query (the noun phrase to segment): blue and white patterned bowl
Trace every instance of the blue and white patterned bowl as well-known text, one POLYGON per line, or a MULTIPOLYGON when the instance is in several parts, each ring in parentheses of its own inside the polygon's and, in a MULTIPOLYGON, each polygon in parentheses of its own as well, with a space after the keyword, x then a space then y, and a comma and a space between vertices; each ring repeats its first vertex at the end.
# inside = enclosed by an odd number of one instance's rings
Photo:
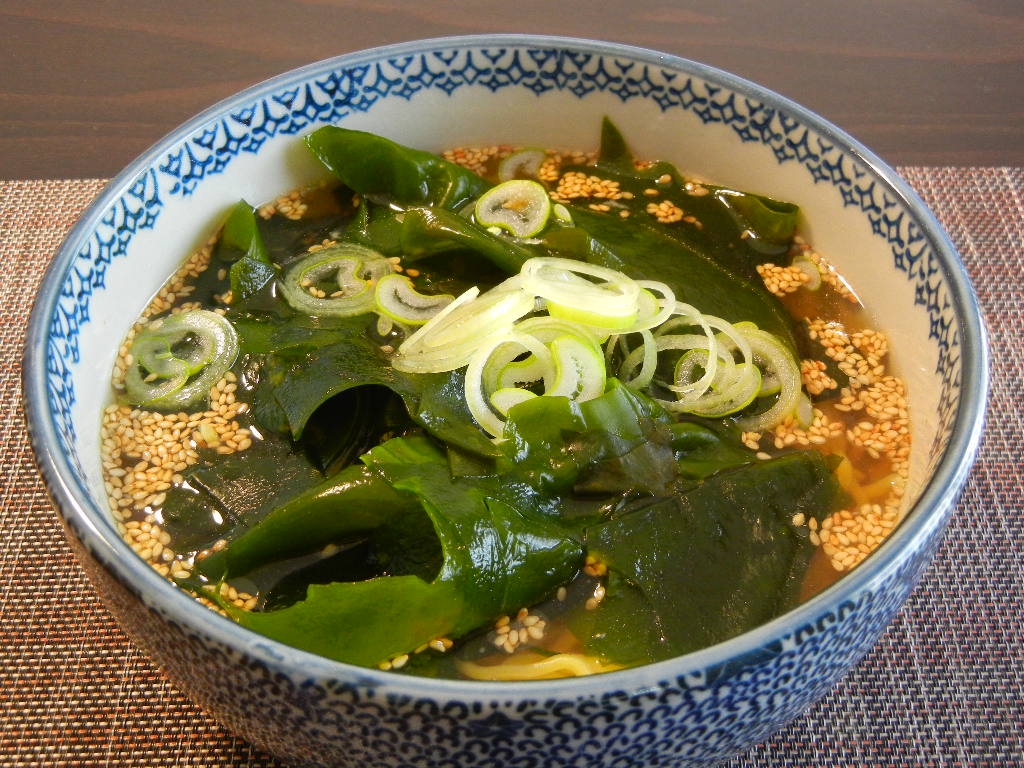
POLYGON ((70 541, 108 607, 128 632, 187 694, 228 727, 288 761, 344 766, 648 766, 719 762, 764 739, 820 697, 870 648, 930 561, 977 449, 987 387, 987 352, 978 307, 957 255, 932 216, 904 181, 860 144, 813 113, 761 87, 709 67, 655 52, 603 43, 549 37, 491 36, 428 40, 346 55, 282 75, 216 105, 163 139, 111 183, 68 236, 42 283, 29 330, 24 376, 26 403, 34 449, 70 541), (641 668, 563 681, 497 684, 419 679, 338 664, 268 641, 207 610, 158 576, 118 536, 104 500, 97 436, 114 354, 128 326, 179 261, 207 238, 225 211, 238 199, 267 200, 322 173, 301 151, 298 137, 326 122, 370 130, 421 148, 498 143, 596 148, 600 117, 611 115, 639 156, 665 158, 703 177, 795 201, 805 210, 813 244, 832 259, 872 309, 910 393, 914 442, 906 521, 878 551, 842 581, 790 613, 754 631, 697 653, 641 668))

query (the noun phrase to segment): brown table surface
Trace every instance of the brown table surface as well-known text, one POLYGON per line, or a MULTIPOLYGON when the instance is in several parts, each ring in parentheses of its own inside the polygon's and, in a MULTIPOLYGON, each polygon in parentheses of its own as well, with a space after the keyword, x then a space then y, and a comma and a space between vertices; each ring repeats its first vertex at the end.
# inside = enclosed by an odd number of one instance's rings
POLYGON ((994 349, 988 433, 934 565, 879 643, 857 668, 809 713, 729 768, 1024 765, 1024 499, 1024 401, 1022 397, 1024 314, 1024 5, 1020 0, 774 0, 634 0, 628 3, 570 0, 521 0, 516 3, 390 0, 137 1, 5 0, 0 1, 0 258, 8 278, 0 282, 0 621, 0 766, 202 766, 212 768, 270 768, 278 763, 222 730, 187 701, 120 632, 71 558, 32 461, 20 408, 20 363, 26 315, 43 269, 74 219, 122 166, 179 123, 224 96, 295 66, 344 52, 419 37, 492 32, 551 33, 622 41, 705 61, 767 85, 842 126, 903 172, 949 231, 977 288, 994 349))
POLYGON ((849 131, 893 165, 1024 165, 1024 4, 1019 0, 721 0, 520 0, 504 3, 470 0, 283 0, 139 2, 106 0, 4 0, 0 5, 0 179, 108 178, 172 128, 210 104, 256 82, 302 64, 358 49, 419 38, 467 33, 530 32, 603 39, 654 48, 717 66, 758 82, 809 107, 849 131))

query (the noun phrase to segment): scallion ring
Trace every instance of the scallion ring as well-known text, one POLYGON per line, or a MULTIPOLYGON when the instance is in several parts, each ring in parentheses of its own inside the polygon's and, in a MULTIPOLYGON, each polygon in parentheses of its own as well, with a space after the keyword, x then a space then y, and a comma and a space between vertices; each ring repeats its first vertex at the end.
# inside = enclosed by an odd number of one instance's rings
POLYGON ((765 411, 740 419, 740 426, 747 431, 760 432, 773 428, 788 416, 797 414, 802 393, 802 380, 799 365, 790 351, 779 338, 768 332, 754 328, 744 328, 741 333, 751 350, 753 359, 766 377, 770 376, 777 379, 779 387, 776 402, 765 411))
POLYGON ((604 392, 606 381, 606 370, 600 348, 589 339, 579 334, 566 334, 557 337, 548 344, 554 364, 554 374, 552 386, 546 389, 544 394, 555 396, 563 396, 582 402, 598 397, 604 392))
POLYGON ((343 317, 358 315, 375 311, 375 283, 393 272, 391 263, 375 250, 353 243, 339 243, 306 256, 288 269, 282 282, 282 294, 292 308, 309 315, 343 317))
POLYGON ((528 390, 518 387, 508 387, 496 390, 489 396, 490 404, 503 416, 507 416, 510 409, 520 403, 539 396, 528 390))
POLYGON ((639 280, 635 282, 640 289, 638 297, 638 316, 634 325, 625 332, 636 331, 658 327, 667 321, 676 311, 676 301, 674 293, 669 286, 659 281, 639 280), (661 299, 657 298, 654 293, 661 294, 661 299))
POLYGON ((551 202, 545 187, 536 181, 521 179, 511 179, 495 186, 480 196, 474 208, 475 219, 482 225, 489 228, 494 227, 508 232, 518 238, 529 238, 538 234, 546 227, 551 211, 551 202))
MULTIPOLYGON (((507 355, 509 347, 515 347, 522 351, 536 356, 540 359, 550 358, 550 353, 540 341, 527 334, 510 332, 481 345, 469 361, 465 376, 465 392, 466 402, 471 414, 481 428, 495 438, 501 437, 504 427, 504 421, 495 410, 491 397, 494 391, 487 392, 485 382, 488 378, 493 382, 495 378, 491 359, 496 350, 501 349, 503 356, 507 355)), ((502 396, 507 401, 508 393, 502 396)), ((552 378, 553 373, 547 375, 552 378)))
POLYGON ((473 288, 458 297, 401 344, 391 364, 397 369, 417 373, 450 371, 463 367, 481 346, 508 333, 516 322, 534 309, 534 297, 517 290, 490 291, 480 296, 478 289, 473 288))
POLYGON ((535 148, 525 148, 513 152, 499 162, 497 171, 498 179, 503 182, 518 179, 536 179, 539 171, 547 156, 543 149, 535 148))
POLYGON ((423 325, 453 301, 454 297, 448 294, 427 295, 417 292, 408 276, 392 273, 379 278, 374 289, 376 309, 380 314, 385 315, 398 322, 408 325, 423 325))
POLYGON ((518 384, 536 385, 542 395, 566 397, 573 400, 584 401, 597 397, 605 391, 606 371, 601 350, 596 341, 586 333, 563 333, 546 342, 531 334, 522 332, 517 329, 481 347, 469 362, 465 378, 465 397, 470 411, 479 426, 495 438, 501 438, 504 428, 503 418, 509 407, 539 393, 518 384), (521 361, 529 367, 529 381, 517 381, 518 370, 513 369, 521 361))
POLYGON ((481 373, 483 386, 487 392, 493 392, 499 389, 520 388, 540 384, 547 388, 552 384, 554 367, 551 353, 544 340, 532 334, 520 332, 517 328, 513 338, 501 340, 491 351, 481 373))
POLYGON ((557 257, 537 257, 527 261, 522 268, 523 288, 546 301, 547 310, 552 316, 595 327, 621 332, 633 327, 639 315, 641 289, 637 282, 620 272, 585 262, 557 257))
POLYGON ((131 404, 162 410, 180 410, 195 407, 207 399, 211 388, 221 379, 235 361, 239 348, 237 335, 231 323, 218 313, 206 310, 191 310, 153 321, 139 332, 129 350, 131 361, 125 376, 126 395, 131 404))
POLYGON ((822 282, 822 275, 820 267, 811 258, 804 254, 798 254, 791 260, 791 266, 795 267, 808 276, 808 281, 803 285, 806 289, 814 291, 818 290, 821 286, 822 282))

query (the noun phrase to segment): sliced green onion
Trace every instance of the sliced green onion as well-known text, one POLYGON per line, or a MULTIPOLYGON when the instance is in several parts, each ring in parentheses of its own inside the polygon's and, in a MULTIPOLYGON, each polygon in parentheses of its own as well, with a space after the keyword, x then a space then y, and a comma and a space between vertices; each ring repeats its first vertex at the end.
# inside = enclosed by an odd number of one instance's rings
POLYGON ((801 391, 798 365, 781 340, 747 322, 733 324, 712 315, 704 315, 690 305, 678 301, 673 308, 674 316, 642 336, 642 345, 630 350, 623 335, 608 341, 606 357, 611 360, 616 348, 622 349, 623 357, 619 369, 620 379, 633 389, 644 389, 653 383, 659 354, 669 351, 682 352, 675 363, 672 381, 659 384, 676 395, 676 399, 654 398, 669 411, 716 418, 738 413, 762 396, 778 393, 777 402, 761 414, 744 418, 743 424, 756 432, 772 427, 793 411, 801 391))
POLYGON ((165 405, 169 406, 188 381, 189 376, 187 367, 182 361, 174 359, 167 353, 165 360, 150 358, 145 365, 140 363, 131 366, 125 375, 125 385, 128 401, 135 405, 160 409, 165 405))
POLYGON ((448 294, 428 295, 417 292, 409 278, 403 275, 392 273, 381 277, 377 282, 375 288, 375 304, 378 312, 389 317, 398 322, 410 325, 423 325, 453 301, 454 297, 448 294))
POLYGON ((549 344, 554 364, 554 374, 552 386, 543 394, 568 397, 573 400, 584 401, 597 397, 604 392, 606 380, 606 370, 600 348, 583 336, 566 334, 556 338, 549 344))
POLYGON ((546 188, 537 181, 513 179, 501 183, 484 193, 478 200, 474 209, 475 217, 480 224, 486 227, 497 227, 519 238, 533 237, 541 232, 547 224, 551 211, 551 203, 546 188))
POLYGON ((661 282, 648 280, 639 280, 635 282, 641 290, 638 297, 638 316, 636 322, 630 331, 639 331, 660 326, 672 316, 676 309, 676 303, 675 294, 669 286, 661 282), (652 291, 661 295, 661 299, 657 298, 652 291))
MULTIPOLYGON (((658 351, 654 336, 649 329, 645 329, 640 332, 642 341, 641 345, 635 349, 626 353, 620 368, 620 377, 624 384, 634 390, 646 389, 652 382, 656 371, 658 351), (637 366, 641 366, 639 372, 633 373, 637 366)), ((620 347, 625 350, 629 350, 625 345, 625 335, 617 337, 621 342, 620 347)), ((607 355, 606 360, 610 358, 611 346, 607 355)))
POLYGON ((379 337, 387 337, 395 328, 396 323, 393 318, 383 314, 379 314, 376 323, 376 331, 379 337))
POLYGON ((781 381, 774 368, 763 373, 761 381, 760 389, 757 393, 758 397, 765 397, 777 394, 781 391, 781 381))
POLYGON ((659 353, 670 350, 685 352, 701 349, 707 353, 703 361, 702 375, 695 379, 688 379, 684 376, 690 371, 686 368, 677 369, 672 381, 666 386, 677 395, 678 400, 673 404, 674 410, 685 411, 692 405, 697 403, 711 387, 716 380, 719 365, 722 361, 721 357, 722 351, 713 341, 713 335, 709 337, 696 334, 671 334, 655 337, 655 345, 659 353))
POLYGON ((819 289, 822 283, 822 277, 820 269, 816 263, 808 257, 802 253, 795 255, 791 262, 791 266, 796 267, 809 277, 808 282, 803 286, 809 290, 815 291, 819 289))
POLYGON ((519 273, 483 295, 473 288, 444 307, 401 345, 392 365, 409 372, 441 372, 466 366, 465 397, 471 414, 481 428, 496 439, 501 437, 508 408, 537 395, 565 396, 583 403, 604 394, 610 364, 619 356, 618 377, 629 387, 640 391, 654 385, 673 394, 674 398, 654 398, 670 412, 718 418, 741 412, 759 397, 776 395, 776 401, 762 413, 741 417, 741 427, 763 432, 791 414, 807 420, 806 408, 800 409, 801 382, 798 364, 781 340, 745 321, 734 325, 677 300, 669 287, 656 281, 635 281, 620 272, 580 261, 555 257, 539 257, 528 260, 519 273), (675 360, 670 381, 657 381, 660 354, 671 352, 675 360), (629 348, 635 333, 641 338, 638 347, 629 348))
POLYGON ((211 388, 219 381, 235 361, 239 348, 237 335, 231 323, 218 313, 206 310, 191 310, 152 322, 139 333, 129 350, 132 360, 125 377, 126 394, 132 404, 163 410, 191 408, 205 401, 211 388))
POLYGON ((639 316, 640 288, 637 282, 618 271, 580 261, 556 257, 536 257, 527 261, 522 268, 523 288, 546 300, 548 312, 553 316, 596 327, 619 331, 631 328, 639 316))
MULTIPOLYGON (((718 350, 712 350, 698 346, 694 346, 681 355, 677 361, 674 372, 674 388, 681 392, 692 392, 694 388, 694 383, 704 376, 709 367, 709 360, 713 353, 717 355, 718 350)), ((721 376, 715 376, 709 381, 707 386, 701 388, 696 394, 697 398, 710 388, 717 378, 721 384, 721 376)), ((686 338, 695 339, 699 344, 702 340, 696 336, 685 337, 677 336, 660 337, 664 341, 686 338)))
POLYGON ((509 410, 520 403, 539 396, 528 390, 517 387, 508 387, 495 390, 490 397, 490 404, 503 416, 507 416, 509 410))
POLYGON ((535 339, 540 348, 535 347, 529 355, 521 359, 510 359, 494 371, 494 380, 486 380, 486 384, 492 389, 544 382, 545 387, 550 387, 554 384, 551 378, 555 371, 555 366, 549 346, 555 339, 565 336, 579 337, 600 353, 599 348, 600 339, 595 336, 590 328, 558 318, 544 315, 523 318, 515 324, 515 330, 518 335, 535 339))
POLYGON ((517 327, 515 332, 507 338, 498 342, 491 351, 482 370, 482 384, 488 392, 506 388, 513 388, 542 383, 545 388, 551 385, 553 378, 554 366, 551 353, 544 341, 529 333, 522 333, 517 327))
POLYGON ((409 372, 438 372, 455 370, 468 364, 469 360, 480 347, 509 333, 516 321, 534 309, 534 298, 518 290, 490 291, 480 296, 477 288, 472 288, 449 304, 401 344, 391 364, 397 369, 409 372))
POLYGON ((498 166, 498 178, 501 182, 517 179, 536 179, 540 168, 546 159, 547 155, 543 149, 533 148, 526 148, 515 151, 501 160, 498 166))
POLYGON ((603 329, 590 326, 584 326, 568 320, 548 315, 536 315, 520 320, 516 325, 516 329, 521 332, 530 334, 547 344, 557 337, 566 334, 581 335, 598 345, 606 339, 608 334, 603 329))
POLYGON ((485 360, 478 357, 470 361, 466 374, 465 383, 465 394, 467 407, 478 426, 494 438, 500 437, 504 429, 504 422, 495 411, 487 396, 485 395, 481 381, 482 367, 485 360), (476 364, 479 359, 479 370, 476 364))
POLYGON ((728 386, 721 387, 713 386, 715 392, 714 396, 705 398, 697 415, 712 418, 718 418, 727 416, 737 413, 747 407, 756 399, 761 381, 761 372, 753 363, 740 363, 735 368, 735 373, 728 386))
POLYGON ((544 375, 550 370, 547 361, 532 354, 521 360, 512 360, 497 368, 493 371, 494 377, 493 389, 517 387, 527 384, 534 384, 543 380, 544 375))
MULTIPOLYGON (((745 362, 736 364, 729 360, 727 364, 718 366, 710 387, 686 406, 685 411, 692 414, 711 418, 718 418, 737 412, 753 402, 758 393, 761 377, 760 371, 753 364, 745 362)), ((676 381, 682 381, 693 377, 692 367, 705 367, 709 352, 702 349, 693 349, 681 357, 676 368, 676 381)))
POLYGON ((502 358, 498 365, 508 360, 509 348, 515 348, 540 356, 547 350, 539 350, 540 343, 530 336, 510 332, 498 338, 492 338, 489 342, 482 344, 469 361, 465 376, 465 393, 468 409, 478 425, 493 437, 500 437, 504 428, 504 421, 499 416, 491 402, 491 394, 497 390, 487 391, 487 383, 493 383, 495 377, 491 359, 496 350, 502 350, 502 358))
POLYGON ((510 407, 537 394, 510 382, 509 368, 520 363, 515 360, 525 352, 531 375, 530 383, 543 382, 543 395, 567 397, 581 402, 603 395, 606 379, 606 370, 600 347, 587 333, 563 333, 544 343, 537 337, 517 329, 480 347, 468 364, 465 379, 466 401, 471 414, 479 426, 495 438, 501 437, 504 427, 504 417, 510 407))
POLYGON ((677 301, 672 311, 672 317, 653 330, 656 336, 666 335, 680 328, 690 328, 699 327, 708 333, 705 317, 700 311, 691 305, 677 301))
POLYGON ((749 343, 755 363, 764 371, 764 375, 778 378, 779 390, 775 403, 765 411, 739 420, 740 426, 747 431, 762 432, 772 428, 783 421, 785 417, 796 414, 802 392, 802 382, 799 365, 788 348, 775 335, 759 329, 744 329, 742 333, 745 339, 749 343))
POLYGON ((794 414, 797 424, 800 428, 807 429, 812 425, 814 418, 814 410, 813 403, 809 396, 805 393, 801 392, 798 398, 796 407, 794 410, 794 414))
POLYGON ((307 256, 289 269, 282 282, 282 291, 285 299, 292 308, 309 315, 344 317, 362 314, 373 311, 376 303, 374 288, 376 282, 393 271, 391 263, 375 250, 353 243, 340 243, 307 256))
POLYGON ((677 302, 675 310, 679 317, 664 323, 658 330, 656 342, 659 351, 670 349, 683 350, 704 348, 708 350, 705 372, 701 378, 691 382, 675 381, 669 387, 679 394, 679 402, 675 404, 677 408, 684 409, 688 405, 703 396, 715 380, 717 370, 722 354, 712 327, 713 321, 717 326, 725 322, 716 318, 704 315, 690 305, 677 302), (703 331, 703 336, 696 334, 665 334, 664 329, 675 325, 694 326, 703 331))
POLYGON ((425 343, 439 345, 456 344, 491 335, 492 330, 509 328, 534 308, 533 298, 520 292, 509 291, 493 293, 489 292, 479 297, 472 303, 449 315, 435 325, 434 332, 425 343))

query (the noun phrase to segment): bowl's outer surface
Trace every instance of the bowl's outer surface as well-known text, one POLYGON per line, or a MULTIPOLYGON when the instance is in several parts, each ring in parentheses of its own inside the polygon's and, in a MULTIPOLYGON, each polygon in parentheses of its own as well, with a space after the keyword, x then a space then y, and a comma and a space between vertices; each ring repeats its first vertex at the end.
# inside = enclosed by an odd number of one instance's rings
POLYGON ((115 179, 72 231, 45 277, 30 323, 25 369, 26 412, 40 468, 76 553, 111 611, 130 634, 195 701, 236 732, 289 761, 334 765, 434 765, 653 766, 718 762, 765 738, 826 692, 873 644, 929 563, 978 446, 987 384, 987 351, 977 305, 954 249, 922 203, 895 173, 853 140, 815 115, 764 89, 694 62, 629 47, 550 37, 499 36, 437 39, 347 55, 283 75, 217 105, 172 133, 115 179), (241 196, 257 203, 318 176, 296 137, 326 122, 373 130, 424 148, 500 142, 583 148, 595 146, 599 119, 610 114, 641 156, 667 158, 703 176, 800 202, 816 245, 837 262, 892 336, 894 354, 911 393, 915 444, 908 518, 885 545, 847 578, 791 613, 743 636, 680 659, 596 677, 545 683, 485 684, 408 678, 334 663, 265 640, 206 610, 158 576, 121 541, 106 509, 96 437, 114 353, 131 321, 183 256, 208 237, 223 212, 241 196))

